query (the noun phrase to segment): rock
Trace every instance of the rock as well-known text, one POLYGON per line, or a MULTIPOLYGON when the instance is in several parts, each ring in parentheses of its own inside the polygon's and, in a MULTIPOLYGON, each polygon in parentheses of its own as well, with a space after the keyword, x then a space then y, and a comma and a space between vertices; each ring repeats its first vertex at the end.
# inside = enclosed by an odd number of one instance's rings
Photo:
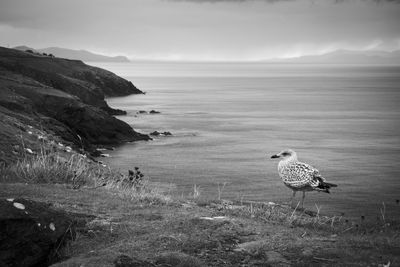
POLYGON ((167 131, 163 132, 155 131, 149 134, 153 136, 158 136, 162 135, 167 136, 172 136, 172 133, 167 131))
POLYGON ((155 131, 151 133, 149 134, 153 136, 157 136, 161 135, 161 133, 157 131, 155 131))
POLYGON ((34 152, 29 148, 25 148, 25 151, 29 153, 30 154, 34 154, 34 152))
POLYGON ((136 113, 140 114, 147 114, 147 111, 143 110, 141 110, 136 113))
POLYGON ((67 241, 75 237, 75 227, 76 223, 65 213, 51 209, 47 204, 37 202, 23 199, 14 199, 0 199, 0 266, 47 266, 59 260, 60 251, 67 241))
POLYGON ((263 239, 265 240, 259 240, 247 242, 239 244, 238 245, 236 249, 234 249, 234 251, 239 252, 246 252, 253 255, 264 255, 267 259, 266 263, 270 264, 273 266, 290 266, 290 262, 279 253, 274 251, 264 251, 265 249, 268 245, 269 240, 263 239))
POLYGON ((179 252, 166 252, 168 253, 163 253, 156 258, 156 262, 157 266, 164 267, 172 266, 179 267, 199 267, 206 266, 203 262, 196 258, 187 254, 179 252))
POLYGON ((120 115, 120 116, 123 115, 127 115, 127 112, 123 110, 117 109, 112 109, 110 110, 105 110, 111 115, 117 116, 120 115))
POLYGON ((237 246, 234 250, 234 251, 241 252, 239 251, 244 251, 250 254, 258 254, 262 253, 263 250, 265 245, 268 243, 268 240, 258 240, 254 241, 251 241, 239 244, 237 246))
POLYGON ((217 216, 213 217, 201 217, 198 219, 213 221, 230 221, 230 218, 229 218, 225 216, 217 216))
POLYGON ((103 152, 96 150, 92 150, 94 151, 90 151, 90 155, 93 157, 100 157, 102 153, 103 152))
POLYGON ((154 110, 152 110, 148 113, 151 114, 160 114, 161 112, 154 110))
POLYGON ((274 266, 290 266, 290 262, 279 253, 275 251, 269 251, 265 252, 265 254, 267 257, 268 258, 267 263, 274 264, 274 266))
POLYGON ((302 250, 302 255, 308 257, 310 257, 314 255, 313 250, 312 248, 306 248, 302 250))
POLYGON ((126 255, 119 255, 113 262, 115 267, 153 267, 154 265, 149 262, 134 258, 132 258, 126 255))

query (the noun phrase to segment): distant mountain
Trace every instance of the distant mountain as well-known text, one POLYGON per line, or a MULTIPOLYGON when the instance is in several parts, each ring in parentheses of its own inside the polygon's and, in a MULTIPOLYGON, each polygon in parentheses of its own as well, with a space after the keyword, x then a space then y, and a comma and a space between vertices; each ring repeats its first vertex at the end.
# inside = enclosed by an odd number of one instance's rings
POLYGON ((21 46, 17 46, 12 49, 14 49, 18 50, 23 51, 29 50, 36 51, 36 50, 30 47, 23 45, 21 46))
POLYGON ((40 49, 35 49, 25 46, 18 46, 13 48, 22 51, 31 50, 35 52, 40 53, 52 54, 57 57, 69 59, 81 60, 85 62, 96 62, 94 61, 101 62, 129 62, 128 58, 124 56, 119 56, 111 57, 97 54, 84 50, 76 50, 56 47, 52 47, 40 49))
POLYGON ((335 64, 379 64, 400 65, 400 49, 392 52, 378 51, 360 51, 342 50, 338 50, 333 52, 321 55, 306 56, 281 60, 277 60, 280 62, 301 63, 335 64))

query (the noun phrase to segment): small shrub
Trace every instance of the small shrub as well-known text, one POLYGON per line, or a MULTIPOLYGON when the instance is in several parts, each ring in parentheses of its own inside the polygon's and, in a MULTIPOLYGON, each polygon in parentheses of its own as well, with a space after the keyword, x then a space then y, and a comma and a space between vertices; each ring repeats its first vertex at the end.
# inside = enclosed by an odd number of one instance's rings
POLYGON ((128 171, 128 175, 129 181, 136 190, 140 190, 142 188, 144 180, 144 175, 139 169, 139 167, 135 167, 134 170, 135 171, 130 170, 128 171))
POLYGON ((135 167, 134 170, 129 170, 127 175, 122 174, 111 169, 108 169, 109 174, 105 174, 106 188, 107 188, 115 192, 124 198, 128 198, 132 200, 154 204, 165 204, 171 201, 170 195, 164 195, 160 188, 151 183, 139 169, 138 167, 135 167))

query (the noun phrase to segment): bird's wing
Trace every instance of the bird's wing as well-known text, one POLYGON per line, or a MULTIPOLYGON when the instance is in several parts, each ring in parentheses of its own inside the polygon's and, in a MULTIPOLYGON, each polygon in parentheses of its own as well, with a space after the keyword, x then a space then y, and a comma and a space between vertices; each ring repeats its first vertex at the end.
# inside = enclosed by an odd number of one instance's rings
POLYGON ((310 187, 314 187, 318 186, 319 178, 324 179, 320 175, 318 170, 310 165, 301 162, 297 162, 286 167, 283 173, 283 179, 285 184, 289 186, 297 188, 310 187))

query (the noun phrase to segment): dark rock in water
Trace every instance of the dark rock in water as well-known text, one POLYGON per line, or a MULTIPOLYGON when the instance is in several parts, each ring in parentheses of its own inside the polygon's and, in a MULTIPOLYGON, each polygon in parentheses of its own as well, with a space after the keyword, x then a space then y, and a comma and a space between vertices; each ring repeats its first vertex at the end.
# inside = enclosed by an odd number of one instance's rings
POLYGON ((92 150, 94 151, 90 151, 90 155, 93 157, 100 157, 102 153, 103 152, 96 150, 92 150))
POLYGON ((172 136, 172 133, 167 131, 163 132, 155 131, 149 134, 153 136, 158 136, 162 135, 167 136, 172 136))
POLYGON ((141 110, 136 113, 140 114, 147 114, 147 111, 143 110, 141 110))
POLYGON ((51 209, 47 204, 32 201, 23 199, 0 199, 0 266, 47 266, 59 260, 61 250, 68 240, 75 238, 75 228, 76 223, 65 213, 51 209))
POLYGON ((149 262, 130 257, 126 255, 119 255, 113 262, 115 267, 153 267, 154 265, 149 262))
POLYGON ((154 110, 152 110, 148 113, 153 114, 160 114, 161 112, 154 110))
POLYGON ((113 109, 109 110, 104 110, 106 111, 111 115, 119 116, 120 115, 127 115, 127 112, 123 110, 117 109, 113 109))
POLYGON ((157 136, 161 135, 161 133, 157 131, 155 131, 151 133, 149 134, 153 136, 157 136))

